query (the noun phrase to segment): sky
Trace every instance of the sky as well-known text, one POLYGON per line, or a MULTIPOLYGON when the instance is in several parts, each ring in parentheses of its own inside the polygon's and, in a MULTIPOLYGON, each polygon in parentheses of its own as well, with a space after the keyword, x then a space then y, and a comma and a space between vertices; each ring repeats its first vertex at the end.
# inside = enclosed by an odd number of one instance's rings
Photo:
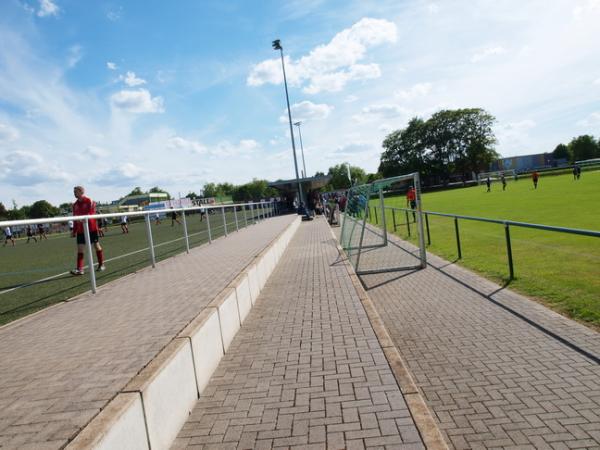
POLYGON ((496 116, 497 151, 504 157, 548 151, 580 134, 600 135, 600 0, 343 0, 236 1, 182 0, 168 2, 156 0, 1 0, 0 5, 0 199, 8 208, 44 199, 56 204, 72 200, 72 186, 82 184, 95 201, 113 201, 140 185, 144 190, 157 185, 176 195, 200 191, 205 182, 245 183, 255 178, 271 180, 293 178, 294 168, 279 52, 270 48, 273 39, 282 40, 293 120, 300 123, 308 175, 346 161, 375 173, 386 134, 405 126, 412 116, 428 117, 438 109, 480 107, 496 116))

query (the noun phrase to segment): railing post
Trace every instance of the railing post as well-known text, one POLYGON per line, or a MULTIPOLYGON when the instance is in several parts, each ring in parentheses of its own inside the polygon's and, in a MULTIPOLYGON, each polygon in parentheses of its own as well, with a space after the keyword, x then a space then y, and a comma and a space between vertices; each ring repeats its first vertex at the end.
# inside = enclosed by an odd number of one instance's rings
POLYGON ((239 231, 238 221, 237 212, 237 206, 234 206, 234 214, 236 229, 236 231, 239 231))
POLYGON ((251 220, 255 222, 253 223, 255 224, 257 223, 254 210, 254 203, 252 203, 251 205, 250 203, 251 215, 252 213, 251 220))
POLYGON ((458 254, 458 259, 462 259, 462 255, 460 239, 458 222, 458 218, 455 217, 454 219, 455 229, 456 239, 458 254))
POLYGON ((510 233, 509 229, 509 225, 510 224, 506 223, 504 224, 505 228, 505 232, 507 251, 508 262, 509 268, 509 272, 510 280, 514 280, 514 270, 512 252, 510 233))
POLYGON ((222 206, 222 214, 224 230, 224 235, 226 236, 228 235, 227 230, 227 226, 225 212, 225 208, 226 207, 222 206))
POLYGON ((377 207, 375 206, 373 207, 374 211, 375 224, 378 224, 377 207))
POLYGON ((210 212, 209 214, 210 209, 207 208, 206 211, 206 217, 208 236, 208 240, 209 244, 212 244, 212 239, 210 223, 210 212))
POLYGON ((189 238, 187 228, 187 224, 185 210, 182 210, 182 214, 183 228, 185 240, 186 249, 186 253, 189 253, 190 248, 189 245, 189 238))
POLYGON ((84 233, 86 245, 88 265, 90 276, 90 280, 92 293, 96 294, 96 281, 94 265, 92 250, 91 243, 89 225, 89 219, 85 219, 83 222, 84 226, 84 233))
POLYGON ((385 212, 385 207, 383 191, 381 188, 379 191, 380 206, 382 211, 382 231, 384 238, 384 245, 388 245, 387 224, 385 212))
POLYGON ((144 215, 144 217, 146 225, 146 229, 149 247, 151 263, 152 267, 155 268, 156 261, 155 260, 155 254, 154 249, 153 238, 151 228, 151 224, 150 215, 149 213, 144 215))
POLYGON ((245 203, 243 207, 244 225, 246 228, 248 225, 247 219, 247 215, 246 210, 247 206, 245 203))
POLYGON ((411 232, 409 216, 407 209, 405 212, 406 222, 408 237, 412 236, 411 235, 411 232))
POLYGON ((426 229, 427 233, 428 245, 431 245, 430 232, 429 224, 428 215, 426 212, 425 215, 426 229))
POLYGON ((396 209, 392 208, 392 213, 393 225, 393 229, 395 233, 397 230, 397 226, 396 219, 395 210, 396 209))

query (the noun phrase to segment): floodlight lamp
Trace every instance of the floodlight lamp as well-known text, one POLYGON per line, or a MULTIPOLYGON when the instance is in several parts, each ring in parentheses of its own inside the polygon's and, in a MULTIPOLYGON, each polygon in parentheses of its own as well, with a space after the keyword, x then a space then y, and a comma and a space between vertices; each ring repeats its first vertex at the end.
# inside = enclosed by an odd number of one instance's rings
POLYGON ((295 126, 299 126, 303 123, 300 121, 296 122, 294 124, 295 126))
POLYGON ((281 47, 280 40, 278 39, 272 42, 273 49, 276 50, 282 50, 282 45, 281 47))

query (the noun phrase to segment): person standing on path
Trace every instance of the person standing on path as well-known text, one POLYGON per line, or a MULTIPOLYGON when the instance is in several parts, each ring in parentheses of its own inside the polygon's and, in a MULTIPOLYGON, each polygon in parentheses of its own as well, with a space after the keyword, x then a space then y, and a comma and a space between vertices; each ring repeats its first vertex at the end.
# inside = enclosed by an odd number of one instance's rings
POLYGON ((12 233, 12 231, 10 227, 8 226, 4 228, 4 232, 5 238, 4 246, 6 246, 9 240, 13 243, 12 244, 13 248, 15 245, 15 239, 12 233))
MULTIPOLYGON (((74 186, 74 195, 77 200, 72 204, 73 216, 95 215, 95 204, 92 200, 84 195, 85 189, 81 186, 74 186)), ((77 238, 77 264, 75 269, 71 270, 71 274, 76 276, 84 274, 84 254, 85 244, 84 225, 82 221, 76 221, 74 225, 72 236, 77 238)), ((98 236, 98 227, 96 219, 88 219, 89 229, 89 235, 90 241, 95 247, 98 264, 97 271, 105 271, 103 250, 99 243, 98 236)), ((93 270, 92 266, 89 270, 93 270)))
POLYGON ((414 186, 410 186, 406 195, 407 201, 406 203, 408 208, 409 204, 411 209, 412 209, 413 221, 416 221, 416 214, 415 212, 417 204, 416 203, 416 192, 414 186))
POLYGON ((532 180, 534 185, 534 189, 538 189, 537 188, 539 177, 539 173, 536 171, 535 170, 532 174, 532 180))

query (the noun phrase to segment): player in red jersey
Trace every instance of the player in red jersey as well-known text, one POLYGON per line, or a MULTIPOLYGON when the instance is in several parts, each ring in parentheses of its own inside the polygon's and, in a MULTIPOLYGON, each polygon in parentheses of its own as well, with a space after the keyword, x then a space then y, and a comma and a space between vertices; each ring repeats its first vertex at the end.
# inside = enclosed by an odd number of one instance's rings
POLYGON ((407 201, 407 208, 410 204, 410 208, 414 211, 412 212, 413 216, 413 221, 416 221, 416 215, 415 210, 417 205, 416 202, 416 192, 414 187, 410 186, 408 190, 406 195, 407 201))
MULTIPOLYGON (((77 199, 72 208, 74 216, 88 215, 92 215, 96 213, 95 204, 92 200, 84 195, 85 189, 81 186, 74 186, 74 195, 77 199)), ((71 275, 83 275, 85 239, 84 232, 84 225, 82 221, 75 221, 72 236, 77 238, 77 268, 71 271, 71 275)), ((103 250, 98 241, 98 226, 95 219, 89 219, 90 242, 95 246, 98 263, 97 271, 105 271, 103 250)))

